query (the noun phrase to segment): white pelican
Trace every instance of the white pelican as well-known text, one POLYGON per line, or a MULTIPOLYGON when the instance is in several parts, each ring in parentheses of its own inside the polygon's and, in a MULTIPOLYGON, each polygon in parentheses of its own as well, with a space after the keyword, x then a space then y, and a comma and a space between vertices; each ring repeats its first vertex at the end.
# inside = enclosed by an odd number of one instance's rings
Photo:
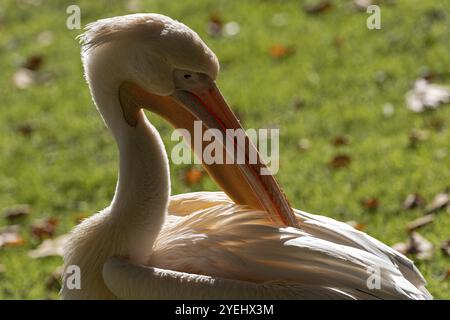
POLYGON ((65 267, 76 265, 81 269, 81 288, 69 289, 66 283, 68 275, 63 276, 62 298, 69 299, 307 299, 428 299, 432 297, 425 288, 425 280, 409 259, 373 238, 341 222, 291 209, 274 177, 255 174, 261 165, 210 165, 205 167, 227 194, 220 192, 189 193, 170 197, 170 182, 167 156, 160 136, 143 113, 144 108, 162 116, 174 126, 191 130, 194 120, 202 120, 206 128, 240 128, 239 123, 223 99, 214 83, 219 69, 217 58, 196 33, 183 24, 159 14, 135 14, 100 20, 89 25, 82 37, 82 58, 86 77, 94 102, 117 143, 120 153, 120 169, 115 195, 109 207, 85 220, 74 229, 66 246, 64 257, 65 267))

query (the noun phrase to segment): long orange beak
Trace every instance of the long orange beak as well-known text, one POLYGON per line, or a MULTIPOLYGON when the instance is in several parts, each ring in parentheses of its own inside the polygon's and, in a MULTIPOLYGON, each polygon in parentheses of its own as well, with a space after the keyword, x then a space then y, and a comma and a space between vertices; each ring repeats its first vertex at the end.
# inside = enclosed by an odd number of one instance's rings
MULTIPOLYGON (((237 203, 266 211, 274 221, 282 223, 287 226, 298 227, 291 207, 281 188, 272 174, 260 174, 269 170, 261 159, 260 154, 241 126, 239 121, 225 101, 216 84, 212 80, 208 85, 190 91, 178 90, 170 96, 161 96, 149 93, 134 83, 124 82, 120 88, 120 98, 125 118, 133 124, 133 118, 140 108, 145 108, 163 117, 176 128, 182 128, 188 130, 192 137, 194 133, 194 121, 202 121, 202 130, 213 129, 220 130, 224 139, 221 143, 224 157, 228 157, 224 163, 202 163, 207 172, 233 201, 237 203), (231 135, 229 128, 241 133, 237 139, 231 135)), ((202 141, 201 151, 194 148, 194 139, 191 139, 191 147, 200 159, 203 159, 202 152, 209 142, 202 141)))

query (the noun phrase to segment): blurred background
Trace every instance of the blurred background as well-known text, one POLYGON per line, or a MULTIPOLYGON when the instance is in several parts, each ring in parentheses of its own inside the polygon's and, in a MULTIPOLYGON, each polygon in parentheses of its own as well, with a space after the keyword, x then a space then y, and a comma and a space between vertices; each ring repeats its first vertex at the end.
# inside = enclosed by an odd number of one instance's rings
MULTIPOLYGON (((450 299, 450 199, 450 95, 446 85, 450 85, 450 2, 413 0, 345 1, 322 0, 304 1, 209 1, 205 0, 171 1, 165 0, 87 1, 1 0, 0 8, 0 299, 54 299, 58 297, 61 258, 58 239, 84 218, 108 206, 114 192, 118 167, 118 153, 113 140, 92 103, 83 75, 77 37, 83 30, 69 30, 66 26, 68 5, 79 5, 82 26, 101 18, 137 12, 157 12, 179 20, 197 31, 222 62, 219 86, 246 128, 280 128, 280 169, 277 176, 293 206, 302 210, 342 220, 407 254, 417 265, 429 283, 429 291, 438 299, 450 299), (372 2, 381 8, 381 29, 368 30, 366 7, 372 2), (44 243, 46 250, 35 250, 44 243)), ((218 190, 210 178, 198 167, 171 164, 172 193, 202 190, 218 190)), ((170 141, 171 127, 149 114, 150 119, 158 128, 169 151, 176 143, 170 141)))

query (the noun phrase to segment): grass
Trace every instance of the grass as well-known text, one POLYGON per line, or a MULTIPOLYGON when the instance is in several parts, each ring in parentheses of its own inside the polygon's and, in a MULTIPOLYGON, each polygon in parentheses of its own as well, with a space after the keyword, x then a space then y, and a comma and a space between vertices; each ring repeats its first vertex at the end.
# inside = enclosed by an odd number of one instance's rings
MULTIPOLYGON (((344 221, 353 220, 366 224, 366 232, 390 245, 406 239, 405 224, 423 215, 423 209, 405 210, 401 207, 403 199, 412 192, 418 192, 429 201, 439 192, 450 186, 450 106, 445 106, 433 112, 414 114, 405 107, 404 96, 414 80, 428 70, 435 74, 437 82, 450 84, 450 3, 443 1, 398 0, 395 5, 382 5, 382 30, 366 29, 367 13, 354 11, 348 1, 336 1, 333 9, 319 15, 307 15, 297 1, 188 1, 144 0, 139 2, 143 12, 159 12, 180 20, 198 32, 219 57, 222 67, 218 83, 229 102, 242 117, 244 126, 256 128, 280 127, 280 170, 277 176, 293 205, 305 211, 329 216, 344 221), (219 12, 223 21, 238 21, 241 32, 234 37, 211 38, 206 32, 206 24, 212 12, 219 12), (331 169, 327 164, 336 154, 349 154, 352 160, 350 167, 338 170, 331 169), (294 49, 294 54, 276 60, 267 53, 275 43, 294 49), (412 129, 423 129, 429 131, 429 138, 410 148, 408 136, 412 129), (375 196, 379 201, 378 209, 370 212, 361 206, 361 200, 375 196), (348 135, 352 141, 348 146, 336 147, 329 143, 338 135, 348 135), (287 24, 277 27, 271 22, 275 13, 283 13, 287 24), (394 105, 395 113, 389 119, 383 116, 382 108, 387 103, 394 105), (312 145, 305 152, 298 149, 298 141, 307 138, 312 145), (439 121, 443 123, 439 130, 430 125, 439 121), (303 104, 299 109, 293 106, 300 98, 303 104)), ((59 219, 57 234, 66 233, 73 227, 77 216, 91 214, 107 206, 114 192, 118 165, 118 152, 94 107, 82 75, 78 43, 74 38, 81 31, 66 29, 66 6, 77 3, 81 8, 82 25, 100 18, 130 13, 124 1, 53 1, 34 7, 40 1, 19 1, 5 0, 0 3, 0 97, 0 209, 19 203, 29 203, 33 210, 31 218, 22 223, 21 230, 26 242, 25 246, 0 249, 0 263, 6 267, 6 272, 0 274, 0 299, 36 299, 57 298, 57 288, 45 286, 46 279, 61 263, 60 257, 33 261, 26 254, 39 243, 29 235, 30 225, 34 218, 53 216, 59 219), (43 55, 44 63, 39 73, 52 75, 51 81, 21 91, 12 85, 11 79, 21 62, 31 54, 43 55), (42 31, 51 31, 55 40, 47 47, 35 40, 42 31), (16 129, 25 123, 36 128, 32 135, 25 136, 16 129)), ((434 222, 419 231, 434 244, 435 252, 432 261, 415 261, 429 283, 428 288, 437 299, 450 299, 449 280, 443 281, 440 276, 449 268, 449 258, 439 251, 440 243, 448 238, 450 231, 449 213, 440 212, 434 222)), ((173 193, 217 189, 208 177, 195 186, 187 186, 183 181, 184 166, 171 165, 173 193)), ((169 140, 171 129, 159 119, 149 115, 162 134, 168 150, 175 144, 169 140)))

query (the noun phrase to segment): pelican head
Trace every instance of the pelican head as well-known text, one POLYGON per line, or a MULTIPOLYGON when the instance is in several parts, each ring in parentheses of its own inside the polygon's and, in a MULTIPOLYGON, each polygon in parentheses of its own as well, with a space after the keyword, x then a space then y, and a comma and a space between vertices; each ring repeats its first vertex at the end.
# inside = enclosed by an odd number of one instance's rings
MULTIPOLYGON (((111 94, 119 95, 121 110, 101 110, 102 116, 108 119, 107 123, 121 122, 117 126, 136 127, 143 113, 142 109, 146 109, 163 117, 176 128, 184 128, 194 135, 194 121, 202 121, 203 129, 216 129, 223 133, 225 138, 227 129, 242 129, 240 123, 227 104, 215 83, 219 70, 219 64, 216 56, 195 32, 183 24, 168 17, 157 14, 134 14, 100 20, 87 26, 87 30, 81 37, 83 66, 92 91, 96 90, 91 86, 94 81, 114 90, 111 94)), ((203 164, 207 171, 231 198, 238 203, 265 210, 275 219, 291 226, 295 225, 292 210, 281 189, 272 175, 260 176, 261 168, 265 166, 254 146, 245 135, 245 144, 234 144, 231 151, 223 140, 223 154, 242 152, 246 160, 244 164, 225 164, 221 163, 203 164), (258 160, 255 164, 248 161, 250 151, 258 154, 258 160)))

